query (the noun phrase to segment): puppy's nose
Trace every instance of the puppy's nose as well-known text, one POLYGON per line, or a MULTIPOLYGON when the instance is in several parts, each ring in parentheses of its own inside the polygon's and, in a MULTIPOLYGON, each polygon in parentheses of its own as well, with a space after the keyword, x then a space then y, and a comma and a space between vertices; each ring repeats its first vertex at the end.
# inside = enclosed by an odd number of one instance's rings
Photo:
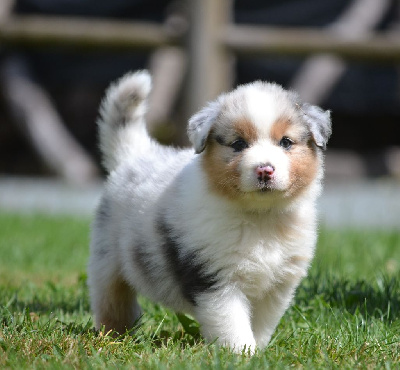
POLYGON ((271 179, 273 175, 275 170, 273 166, 269 164, 265 165, 261 165, 256 168, 256 174, 259 181, 267 181, 271 179))

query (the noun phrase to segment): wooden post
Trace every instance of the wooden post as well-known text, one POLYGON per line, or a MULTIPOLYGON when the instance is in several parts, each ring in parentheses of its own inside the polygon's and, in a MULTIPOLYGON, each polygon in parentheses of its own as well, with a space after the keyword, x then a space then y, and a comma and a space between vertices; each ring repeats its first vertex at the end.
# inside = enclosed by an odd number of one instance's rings
POLYGON ((15 0, 2 0, 0 3, 0 23, 7 21, 12 11, 13 5, 14 7, 15 0))
POLYGON ((98 178, 98 168, 92 159, 67 130, 64 125, 50 98, 44 90, 18 69, 12 61, 6 61, 0 72, 3 92, 10 112, 14 117, 22 132, 28 139, 49 169, 71 183, 78 185, 85 185, 98 178))
POLYGON ((231 0, 188 0, 190 16, 190 27, 188 39, 189 67, 187 79, 187 92, 186 117, 190 116, 203 106, 208 101, 214 98, 223 91, 230 89, 232 82, 232 57, 221 41, 221 37, 222 31, 231 20, 232 7, 231 0))

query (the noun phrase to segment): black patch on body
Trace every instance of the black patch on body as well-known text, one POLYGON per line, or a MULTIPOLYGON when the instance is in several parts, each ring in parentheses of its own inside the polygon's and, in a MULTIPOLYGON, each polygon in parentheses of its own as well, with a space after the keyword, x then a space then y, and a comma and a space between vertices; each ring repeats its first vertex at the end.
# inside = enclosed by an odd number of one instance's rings
POLYGON ((137 244, 135 248, 133 248, 133 256, 134 260, 138 267, 146 278, 152 283, 157 283, 157 270, 156 272, 157 266, 152 261, 151 253, 147 252, 147 247, 145 242, 137 244))
POLYGON ((181 247, 181 243, 178 235, 176 235, 172 228, 168 226, 163 218, 159 217, 157 221, 156 227, 159 234, 163 239, 162 249, 169 267, 173 272, 177 281, 180 286, 184 298, 192 304, 196 306, 196 297, 207 290, 214 289, 217 282, 217 273, 207 273, 206 271, 204 262, 199 261, 198 253, 192 251, 184 253, 185 254, 180 253, 181 247))

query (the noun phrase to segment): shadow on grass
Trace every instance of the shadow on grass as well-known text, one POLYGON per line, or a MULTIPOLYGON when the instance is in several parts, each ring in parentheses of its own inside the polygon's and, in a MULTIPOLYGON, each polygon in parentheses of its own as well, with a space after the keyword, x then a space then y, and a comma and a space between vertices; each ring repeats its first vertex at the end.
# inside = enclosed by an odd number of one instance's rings
POLYGON ((133 339, 136 344, 151 343, 154 348, 159 348, 171 342, 178 343, 182 348, 193 346, 203 342, 201 335, 194 327, 194 321, 183 315, 177 320, 181 325, 172 326, 168 324, 165 330, 162 319, 155 330, 153 320, 149 326, 144 316, 127 333, 106 332, 104 328, 96 330, 91 317, 82 323, 82 318, 90 313, 87 291, 85 287, 79 285, 68 289, 54 286, 50 282, 32 294, 32 290, 23 291, 19 288, 8 289, 0 286, 0 327, 6 327, 16 332, 23 332, 27 329, 32 331, 41 330, 60 330, 68 336, 75 336, 88 335, 100 338, 106 337, 115 342, 123 342, 127 337, 133 339), (65 319, 61 319, 64 313, 70 315, 65 319))
POLYGON ((381 278, 373 282, 363 280, 351 281, 330 276, 322 275, 317 274, 308 278, 300 288, 296 299, 299 304, 305 304, 317 296, 321 298, 332 307, 344 309, 353 314, 359 311, 368 313, 369 316, 391 321, 400 316, 400 285, 398 280, 394 278, 381 278))
POLYGON ((48 282, 40 286, 32 284, 27 286, 15 287, 8 287, 0 286, 0 306, 11 312, 24 312, 27 308, 31 313, 42 314, 53 314, 66 313, 70 314, 88 312, 90 308, 86 283, 84 280, 79 280, 76 285, 67 288, 61 285, 57 285, 51 282, 48 282))

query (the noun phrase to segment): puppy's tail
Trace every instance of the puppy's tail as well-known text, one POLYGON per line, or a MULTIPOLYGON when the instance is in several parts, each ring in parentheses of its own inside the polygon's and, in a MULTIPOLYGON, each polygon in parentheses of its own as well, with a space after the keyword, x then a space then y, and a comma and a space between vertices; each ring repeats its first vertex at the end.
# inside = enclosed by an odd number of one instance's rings
POLYGON ((128 160, 134 154, 147 149, 151 144, 151 140, 147 132, 144 118, 146 111, 147 98, 151 89, 151 77, 147 71, 140 71, 133 73, 128 73, 115 83, 109 87, 103 100, 100 107, 100 116, 98 120, 99 136, 100 148, 103 156, 102 162, 106 170, 110 172, 114 169, 122 162, 128 160))

